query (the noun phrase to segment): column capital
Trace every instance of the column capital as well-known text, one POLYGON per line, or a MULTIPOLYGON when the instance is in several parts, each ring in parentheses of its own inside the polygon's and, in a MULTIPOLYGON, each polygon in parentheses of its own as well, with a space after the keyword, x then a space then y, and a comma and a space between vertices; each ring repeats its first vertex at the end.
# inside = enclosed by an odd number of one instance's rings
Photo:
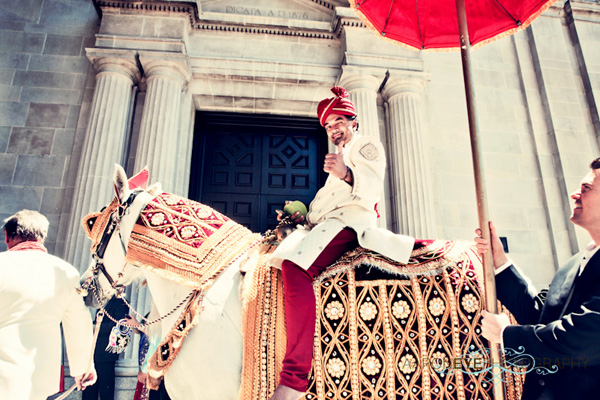
POLYGON ((342 86, 349 92, 360 90, 364 89, 376 93, 378 90, 383 80, 383 77, 380 78, 368 73, 363 73, 356 71, 347 72, 344 70, 339 80, 339 86, 342 86))
POLYGON ((422 94, 427 83, 427 78, 424 74, 420 74, 404 74, 401 76, 390 76, 382 91, 383 96, 386 101, 400 94, 409 94, 407 93, 418 95, 422 94))
POLYGON ((136 51, 108 49, 86 48, 86 55, 96 70, 97 74, 108 73, 123 75, 132 81, 132 83, 136 83, 140 80, 141 74, 137 64, 136 55, 136 51))
POLYGON ((169 53, 141 52, 139 54, 139 59, 145 74, 148 79, 160 76, 177 80, 184 86, 191 81, 191 68, 189 56, 183 54, 169 53))

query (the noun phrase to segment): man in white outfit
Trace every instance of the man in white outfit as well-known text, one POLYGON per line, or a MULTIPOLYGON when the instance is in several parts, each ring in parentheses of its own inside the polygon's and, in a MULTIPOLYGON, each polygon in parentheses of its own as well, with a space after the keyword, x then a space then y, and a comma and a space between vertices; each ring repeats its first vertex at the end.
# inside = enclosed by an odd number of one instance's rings
POLYGON ((3 225, 8 251, 0 253, 0 400, 36 400, 45 399, 59 390, 62 345, 60 327, 62 323, 70 369, 78 389, 93 383, 96 377, 93 365, 89 365, 93 342, 91 316, 76 290, 79 286, 79 273, 73 266, 58 258, 48 254, 44 244, 49 224, 47 218, 35 211, 23 210, 5 220, 3 225))
POLYGON ((369 136, 358 135, 357 113, 345 90, 339 86, 331 89, 335 96, 320 101, 317 112, 320 122, 326 130, 329 139, 337 148, 337 153, 326 154, 323 170, 330 175, 310 205, 306 225, 298 228, 287 237, 274 252, 270 263, 281 267, 285 294, 287 345, 279 385, 270 400, 296 400, 303 396, 307 388, 312 359, 312 350, 316 313, 312 281, 346 251, 359 245, 382 254, 399 262, 407 262, 413 247, 414 239, 376 227, 377 213, 376 206, 382 193, 386 161, 383 147, 379 141, 369 136))

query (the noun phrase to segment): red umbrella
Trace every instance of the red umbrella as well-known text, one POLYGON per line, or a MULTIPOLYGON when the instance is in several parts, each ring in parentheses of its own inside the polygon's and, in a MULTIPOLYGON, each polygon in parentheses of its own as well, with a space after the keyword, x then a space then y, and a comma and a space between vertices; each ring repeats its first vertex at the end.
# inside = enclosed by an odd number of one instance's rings
POLYGON ((457 11, 460 7, 466 10, 466 18, 468 22, 468 36, 471 46, 481 45, 525 28, 546 9, 557 0, 468 0, 458 1, 436 0, 349 0, 352 6, 368 25, 385 37, 417 49, 437 49, 458 48, 460 44, 457 11))
MULTIPOLYGON (((471 46, 479 46, 516 32, 527 27, 534 19, 553 4, 557 0, 457 0, 453 1, 449 0, 350 0, 351 6, 368 26, 377 31, 381 36, 417 50, 430 49, 455 49, 460 48, 463 67, 473 162, 475 177, 475 186, 478 205, 478 215, 483 237, 489 240, 490 234, 488 224, 489 217, 485 184, 483 179, 482 152, 479 138, 469 52, 471 46)), ((483 260, 484 278, 486 293, 486 310, 497 314, 495 278, 491 252, 488 252, 483 260)), ((496 400, 503 398, 502 385, 497 383, 495 393, 496 400)), ((499 365, 500 360, 499 352, 492 352, 493 365, 499 365)), ((498 344, 492 344, 492 348, 498 348, 498 344)))

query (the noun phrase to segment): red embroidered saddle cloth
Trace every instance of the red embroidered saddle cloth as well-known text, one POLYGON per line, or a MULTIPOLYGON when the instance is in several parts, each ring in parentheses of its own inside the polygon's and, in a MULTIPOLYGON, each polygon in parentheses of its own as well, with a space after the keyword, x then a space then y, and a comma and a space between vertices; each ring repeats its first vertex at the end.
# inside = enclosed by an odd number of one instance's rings
POLYGON ((127 252, 127 261, 152 271, 166 278, 194 287, 206 289, 232 260, 249 248, 251 244, 261 239, 260 235, 256 234, 206 205, 168 193, 162 193, 149 202, 141 212, 130 236, 127 252))

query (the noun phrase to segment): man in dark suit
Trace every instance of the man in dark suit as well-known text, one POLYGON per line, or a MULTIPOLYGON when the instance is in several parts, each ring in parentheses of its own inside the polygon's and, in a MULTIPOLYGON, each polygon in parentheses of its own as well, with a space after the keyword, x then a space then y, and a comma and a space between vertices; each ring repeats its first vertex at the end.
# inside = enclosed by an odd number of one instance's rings
MULTIPOLYGON (((98 394, 101 400, 114 400, 115 378, 115 365, 120 353, 107 349, 112 329, 116 324, 109 318, 105 315, 101 323, 95 348, 94 357, 98 379, 94 385, 88 387, 83 393, 82 400, 98 400, 98 394)), ((121 299, 114 296, 107 303, 104 307, 106 313, 118 320, 124 319, 128 313, 129 309, 125 302, 121 299)))
MULTIPOLYGON (((483 312, 482 335, 492 341, 502 341, 506 349, 518 349, 522 346, 525 352, 536 360, 536 367, 543 367, 556 372, 545 375, 530 371, 525 381, 523 400, 591 399, 600 397, 600 255, 597 251, 600 247, 600 157, 590 164, 591 170, 584 178, 579 188, 571 196, 575 203, 570 220, 590 233, 592 241, 584 250, 576 254, 558 270, 547 292, 537 293, 519 269, 507 258, 495 229, 491 223, 491 248, 495 266, 498 298, 513 314, 520 325, 511 325, 506 315, 483 312)), ((486 241, 478 236, 476 240, 479 251, 483 253, 490 249, 486 241)))

